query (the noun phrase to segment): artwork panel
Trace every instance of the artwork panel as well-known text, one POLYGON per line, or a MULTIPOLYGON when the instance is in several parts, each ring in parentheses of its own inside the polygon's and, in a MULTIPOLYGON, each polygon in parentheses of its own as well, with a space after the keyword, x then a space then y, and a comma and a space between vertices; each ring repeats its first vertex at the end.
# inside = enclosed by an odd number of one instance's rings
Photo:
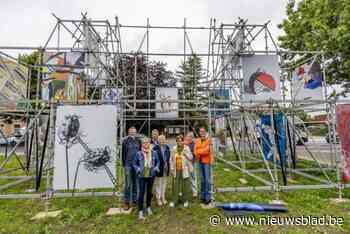
POLYGON ((0 92, 4 94, 5 92, 7 99, 0 99, 3 101, 9 100, 16 101, 25 97, 26 93, 26 82, 28 78, 28 70, 26 67, 4 57, 0 56, 0 92))
POLYGON ((178 100, 178 89, 176 88, 158 88, 160 87, 156 88, 156 100, 162 102, 157 102, 156 105, 156 110, 157 110, 156 114, 156 118, 161 118, 159 119, 166 118, 178 118, 178 103, 170 102, 168 101, 177 100, 178 100))
POLYGON ((323 72, 319 63, 314 61, 308 64, 304 64, 295 69, 292 74, 292 98, 296 100, 323 100, 323 72))
POLYGON ((219 117, 221 118, 216 118, 215 121, 215 128, 218 133, 218 130, 226 129, 225 121, 225 117, 219 117))
POLYGON ((42 99, 47 101, 53 99, 57 101, 63 100, 67 101, 74 102, 85 99, 85 91, 83 77, 85 77, 84 70, 81 66, 85 66, 85 53, 81 52, 64 52, 54 53, 48 52, 44 54, 44 63, 47 64, 47 69, 46 69, 44 78, 42 82, 42 99), (66 66, 68 67, 57 67, 54 65, 66 66), (80 67, 73 67, 78 66, 80 67))
MULTIPOLYGON (((215 89, 213 93, 214 93, 214 96, 215 100, 224 101, 229 101, 230 99, 230 90, 228 89, 215 89)), ((230 104, 228 103, 213 103, 211 108, 214 109, 228 109, 230 108, 230 104)), ((214 111, 213 110, 212 115, 216 117, 224 115, 226 113, 223 111, 214 111)))
POLYGON ((243 101, 265 101, 270 99, 279 100, 281 99, 280 78, 280 70, 277 55, 255 55, 251 56, 247 56, 242 58, 243 81, 243 101))
POLYGON ((341 146, 341 152, 343 169, 342 172, 342 179, 345 183, 350 181, 350 105, 348 104, 338 104, 336 107, 337 129, 337 134, 338 134, 341 146))
POLYGON ((122 96, 122 89, 112 88, 103 88, 102 91, 102 96, 101 96, 103 101, 108 102, 116 102, 120 100, 122 96))
POLYGON ((65 56, 65 63, 66 65, 77 66, 85 66, 85 53, 81 52, 67 52, 65 56))
POLYGON ((55 190, 67 189, 68 185, 71 190, 74 185, 74 180, 77 170, 79 161, 81 161, 77 175, 76 189, 101 188, 112 188, 113 184, 105 168, 101 162, 105 162, 107 167, 114 177, 116 176, 115 162, 116 158, 116 136, 117 130, 115 121, 116 117, 116 107, 111 105, 90 105, 88 106, 59 106, 57 110, 55 146, 54 167, 54 176, 53 185, 55 190), (68 181, 67 178, 67 163, 66 158, 68 158, 68 181), (66 145, 68 150, 66 155, 66 145))

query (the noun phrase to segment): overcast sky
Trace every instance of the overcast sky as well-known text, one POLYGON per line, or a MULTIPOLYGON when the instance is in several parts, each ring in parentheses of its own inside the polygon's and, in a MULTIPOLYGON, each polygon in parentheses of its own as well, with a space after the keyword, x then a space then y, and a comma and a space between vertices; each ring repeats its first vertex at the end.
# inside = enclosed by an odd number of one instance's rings
MULTIPOLYGON (((282 33, 276 27, 285 17, 285 8, 287 0, 164 0, 95 0, 34 0, 30 1, 24 0, 1 0, 0 17, 0 46, 42 46, 48 38, 50 31, 54 26, 57 20, 50 14, 54 13, 62 19, 80 19, 80 12, 88 12, 88 17, 94 19, 107 19, 114 23, 114 17, 118 16, 121 24, 136 25, 145 25, 148 16, 151 25, 164 26, 182 26, 186 16, 188 26, 209 26, 210 18, 216 18, 218 23, 235 23, 238 17, 248 19, 250 23, 264 23, 271 19, 270 29, 275 38, 282 33)), ((183 45, 183 32, 156 31, 150 31, 150 52, 180 52, 183 45)), ((122 30, 122 39, 126 50, 136 50, 145 31, 131 32, 122 30)), ((189 37, 196 53, 207 52, 208 35, 197 32, 189 32, 189 37)), ((169 63, 170 68, 174 68, 175 64, 179 62, 174 59, 158 58, 169 63)))

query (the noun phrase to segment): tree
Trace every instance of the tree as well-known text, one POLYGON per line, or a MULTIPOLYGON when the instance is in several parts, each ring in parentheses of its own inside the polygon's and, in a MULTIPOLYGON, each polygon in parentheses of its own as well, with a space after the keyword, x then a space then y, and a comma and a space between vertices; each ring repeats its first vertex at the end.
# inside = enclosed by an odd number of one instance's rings
MULTIPOLYGON (((204 75, 201 60, 198 56, 194 55, 193 55, 185 62, 183 61, 176 72, 176 76, 180 83, 182 87, 182 94, 181 96, 183 100, 199 100, 203 97, 202 92, 200 89, 200 84, 203 79, 204 75)), ((194 108, 196 104, 192 103, 187 104, 183 106, 189 108, 194 108)))
MULTIPOLYGON (((172 72, 166 69, 166 64, 158 61, 149 61, 147 66, 146 57, 141 53, 136 56, 137 72, 136 70, 137 99, 148 99, 147 90, 147 82, 149 82, 151 93, 150 98, 154 100, 155 92, 154 87, 176 87, 176 80, 172 72), (147 78, 147 67, 148 69, 148 81, 147 78)), ((120 70, 119 73, 121 78, 125 83, 129 87, 126 94, 132 95, 134 91, 134 77, 135 59, 135 55, 122 55, 119 61, 119 66, 120 70)), ((19 61, 26 64, 30 65, 34 65, 39 63, 39 52, 32 52, 34 53, 19 55, 18 57, 19 61)), ((31 97, 34 97, 36 93, 37 82, 40 69, 38 68, 33 68, 31 74, 31 97)), ((109 68, 116 73, 116 69, 109 68)))
MULTIPOLYGON (((279 26, 286 34, 278 38, 282 48, 293 50, 306 50, 311 51, 320 50, 325 52, 324 56, 329 63, 326 74, 328 84, 341 84, 345 90, 340 94, 346 94, 350 89, 350 4, 350 0, 300 0, 297 4, 295 0, 290 0, 286 7, 287 17, 279 26)), ((288 55, 287 59, 293 59, 297 55, 288 55)))
MULTIPOLYGON (((147 100, 147 99, 154 100, 155 98, 155 87, 176 87, 176 80, 172 72, 166 69, 166 63, 158 61, 149 61, 147 65, 146 56, 141 53, 136 55, 123 55, 119 61, 120 74, 125 84, 128 88, 126 91, 126 95, 131 95, 130 99, 133 99, 134 91, 135 59, 136 57, 136 99, 140 99, 147 100), (151 88, 147 89, 147 86, 151 88), (148 73, 148 79, 147 76, 147 71, 148 73), (148 96, 148 91, 150 92, 148 96)), ((155 104, 153 103, 149 105, 146 103, 137 103, 136 108, 142 109, 155 108, 155 104)), ((140 112, 136 114, 145 116, 145 112, 140 112)), ((151 116, 154 117, 154 112, 151 112, 151 116)))
MULTIPOLYGON (((36 96, 37 92, 37 85, 40 68, 36 67, 32 67, 34 68, 31 68, 31 75, 30 80, 31 78, 30 86, 29 99, 36 96)), ((36 51, 29 54, 19 54, 18 59, 19 62, 28 65, 35 65, 39 63, 39 53, 40 52, 36 51)), ((40 91, 39 94, 40 96, 40 91)))
MULTIPOLYGON (((187 61, 183 61, 176 72, 176 76, 180 83, 182 87, 180 94, 181 100, 193 100, 195 101, 206 100, 203 94, 203 90, 201 90, 201 83, 204 77, 204 71, 203 71, 201 58, 194 54, 187 61)), ((195 103, 183 103, 180 108, 191 109, 195 109, 198 105, 195 103)), ((182 113, 184 117, 189 117, 198 116, 198 111, 190 111, 182 113)), ((190 121, 193 127, 195 125, 194 121, 190 121)))
POLYGON ((147 66, 146 56, 142 53, 137 55, 124 55, 122 56, 119 64, 120 72, 124 81, 125 81, 128 86, 133 86, 134 82, 135 56, 136 58, 136 64, 137 72, 136 70, 137 77, 136 81, 138 86, 147 86, 147 80, 151 86, 156 87, 156 86, 163 87, 172 87, 176 85, 176 80, 175 80, 172 72, 166 69, 166 63, 158 61, 149 61, 147 66), (148 69, 148 81, 147 78, 147 67, 148 69))
POLYGON ((307 122, 311 120, 311 116, 305 111, 304 110, 300 110, 295 113, 297 117, 299 117, 302 121, 307 122))

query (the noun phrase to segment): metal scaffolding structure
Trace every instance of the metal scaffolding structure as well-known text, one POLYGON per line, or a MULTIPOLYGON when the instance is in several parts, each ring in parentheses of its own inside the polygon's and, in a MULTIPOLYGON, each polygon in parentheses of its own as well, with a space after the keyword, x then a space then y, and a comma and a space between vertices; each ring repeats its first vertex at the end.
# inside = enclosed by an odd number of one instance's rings
MULTIPOLYGON (((288 80, 293 67, 285 55, 292 54, 309 59, 317 56, 323 65, 324 59, 321 51, 287 51, 279 49, 268 28, 269 22, 262 24, 250 24, 241 18, 234 24, 217 24, 216 19, 210 19, 210 26, 200 27, 188 26, 185 18, 182 26, 151 26, 148 18, 145 25, 122 25, 117 16, 113 24, 106 20, 96 20, 88 19, 86 14, 82 14, 81 20, 62 19, 54 15, 57 21, 43 47, 0 46, 0 56, 16 60, 7 52, 17 50, 25 52, 38 51, 40 60, 34 65, 24 64, 28 69, 26 108, 12 110, 2 109, 0 114, 9 114, 26 118, 27 130, 23 137, 25 144, 25 162, 15 153, 19 143, 11 149, 7 158, 0 164, 0 174, 8 173, 4 167, 15 156, 26 176, 4 186, 0 186, 0 191, 35 178, 37 193, 28 194, 1 194, 0 198, 41 198, 39 191, 41 178, 46 179, 45 197, 93 196, 120 195, 121 183, 121 166, 117 166, 117 190, 111 192, 53 193, 51 185, 51 172, 53 167, 55 128, 55 114, 57 105, 95 105, 104 103, 100 97, 100 89, 107 87, 119 88, 123 91, 120 99, 114 103, 121 111, 116 120, 119 133, 116 140, 119 152, 128 121, 141 120, 150 135, 152 124, 158 121, 154 116, 159 110, 153 108, 154 104, 162 101, 150 99, 155 88, 150 83, 150 74, 148 67, 151 56, 175 56, 185 61, 194 55, 206 60, 204 80, 198 90, 208 97, 202 100, 196 99, 176 100, 170 101, 180 104, 195 104, 194 108, 180 107, 177 111, 184 114, 173 120, 182 121, 184 126, 188 126, 191 120, 204 120, 208 123, 210 135, 214 135, 214 123, 219 111, 224 116, 230 136, 234 158, 216 156, 219 160, 234 170, 240 171, 243 177, 251 178, 254 185, 222 187, 215 189, 219 192, 272 191, 278 196, 279 191, 303 189, 337 188, 341 197, 344 184, 340 181, 341 159, 335 142, 330 144, 330 154, 334 159, 334 165, 322 165, 304 143, 304 148, 314 163, 300 168, 293 167, 289 151, 287 158, 287 165, 284 169, 278 164, 280 159, 276 156, 272 162, 265 159, 257 133, 253 131, 250 133, 245 129, 247 125, 254 126, 261 112, 270 114, 272 119, 275 112, 283 112, 292 129, 294 139, 300 137, 293 121, 297 110, 325 110, 328 114, 328 129, 333 131, 333 138, 336 139, 334 114, 336 103, 325 94, 325 100, 297 101, 290 98, 287 92, 288 80), (72 102, 64 101, 46 101, 41 99, 40 86, 45 68, 56 65, 45 64, 43 59, 46 52, 77 52, 86 54, 84 66, 68 66, 71 68, 82 69, 89 79, 85 81, 85 99, 72 102), (278 55, 281 69, 282 100, 278 101, 273 100, 250 102, 243 100, 242 57, 255 54, 278 55), (153 29, 170 31, 174 30, 183 32, 183 50, 175 53, 150 51, 150 33, 153 29), (122 30, 138 29, 144 32, 139 45, 132 51, 125 51, 123 46, 122 30), (208 35, 208 53, 195 53, 188 31, 205 31, 208 35), (128 85, 125 79, 122 58, 125 54, 135 57, 134 85, 128 85), (147 86, 141 87, 137 85, 137 57, 143 55, 146 60, 146 79, 147 86), (283 180, 282 169, 289 179, 293 175, 307 180, 309 184, 303 183, 287 184, 283 180), (214 91, 220 89, 229 90, 230 100, 222 100, 215 97, 214 91), (30 73, 35 69, 38 73, 35 96, 31 95, 29 89, 33 86, 30 73), (147 90, 147 99, 137 99, 136 95, 139 88, 147 90), (258 50, 253 46, 260 42, 265 48, 258 50), (44 140, 40 140, 40 128, 45 134, 44 140), (191 117, 188 112, 198 112, 197 116, 191 117), (145 113, 140 117, 134 113, 145 113), (218 109, 217 104, 226 106, 218 109), (139 103, 147 108, 139 108, 139 103), (326 106, 316 107, 322 103, 326 106)), ((277 156, 275 144, 274 151, 277 156)))

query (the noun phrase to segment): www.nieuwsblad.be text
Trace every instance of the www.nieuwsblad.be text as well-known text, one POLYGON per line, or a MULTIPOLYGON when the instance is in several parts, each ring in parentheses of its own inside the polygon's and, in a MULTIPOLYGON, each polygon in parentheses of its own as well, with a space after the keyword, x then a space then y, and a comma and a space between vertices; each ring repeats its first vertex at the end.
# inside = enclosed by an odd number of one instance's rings
POLYGON ((225 225, 229 226, 242 225, 250 226, 251 225, 265 225, 276 226, 280 225, 299 226, 338 226, 343 225, 344 221, 344 217, 326 216, 322 216, 318 217, 312 216, 306 216, 292 217, 288 216, 284 217, 266 216, 262 217, 244 216, 233 216, 231 217, 227 216, 213 215, 209 217, 209 224, 212 226, 225 225))

